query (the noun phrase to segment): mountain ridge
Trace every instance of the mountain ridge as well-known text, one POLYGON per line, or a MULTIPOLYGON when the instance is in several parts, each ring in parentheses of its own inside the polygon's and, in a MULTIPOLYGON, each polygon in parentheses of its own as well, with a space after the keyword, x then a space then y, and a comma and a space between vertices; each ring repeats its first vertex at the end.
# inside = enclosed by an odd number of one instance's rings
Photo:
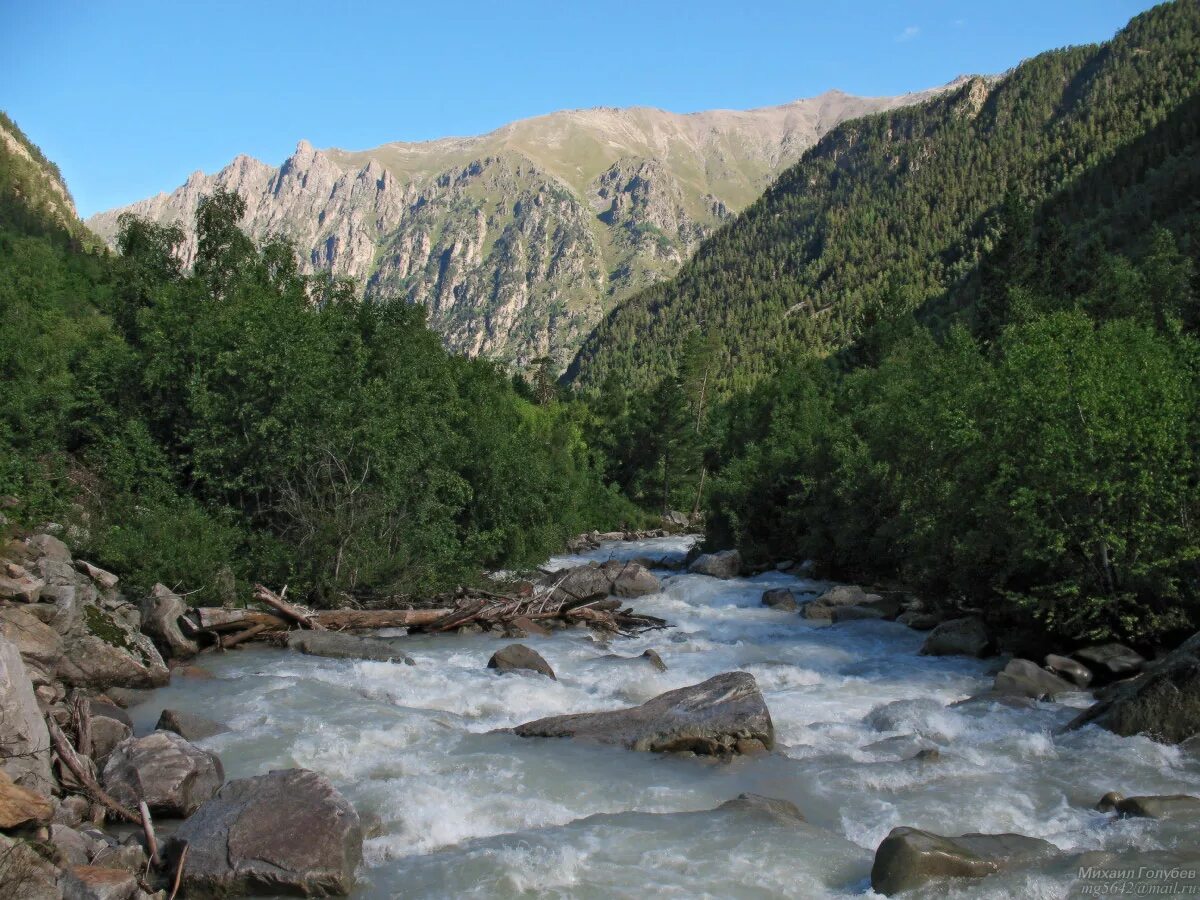
POLYGON ((508 123, 482 135, 384 144, 368 150, 317 149, 305 139, 278 168, 241 153, 215 174, 193 173, 181 187, 87 219, 89 227, 111 244, 115 239, 120 214, 127 212, 185 228, 184 263, 190 264, 196 251, 192 220, 199 197, 219 188, 243 194, 249 208, 243 224, 254 238, 287 237, 295 242, 306 270, 325 270, 357 280, 369 299, 402 299, 426 306, 430 322, 451 349, 522 365, 548 354, 561 370, 599 319, 628 295, 673 274, 705 237, 758 196, 774 176, 835 125, 849 118, 920 102, 954 87, 950 85, 893 97, 857 97, 838 90, 759 109, 673 113, 651 107, 599 107, 561 111, 508 123))

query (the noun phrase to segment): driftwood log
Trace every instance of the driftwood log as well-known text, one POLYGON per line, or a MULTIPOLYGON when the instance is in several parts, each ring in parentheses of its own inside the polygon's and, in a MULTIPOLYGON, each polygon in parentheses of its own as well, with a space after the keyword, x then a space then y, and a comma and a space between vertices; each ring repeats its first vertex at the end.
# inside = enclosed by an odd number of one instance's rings
POLYGON ((214 634, 219 647, 228 648, 256 639, 270 640, 293 628, 337 631, 400 628, 429 633, 442 633, 477 624, 489 629, 523 619, 533 622, 557 619, 567 624, 581 623, 607 633, 629 635, 667 626, 665 620, 621 608, 620 601, 610 598, 580 599, 563 590, 557 584, 539 596, 509 596, 466 588, 450 598, 440 608, 426 609, 366 610, 348 609, 309 611, 287 602, 261 585, 255 596, 271 609, 199 607, 189 612, 192 630, 214 634))

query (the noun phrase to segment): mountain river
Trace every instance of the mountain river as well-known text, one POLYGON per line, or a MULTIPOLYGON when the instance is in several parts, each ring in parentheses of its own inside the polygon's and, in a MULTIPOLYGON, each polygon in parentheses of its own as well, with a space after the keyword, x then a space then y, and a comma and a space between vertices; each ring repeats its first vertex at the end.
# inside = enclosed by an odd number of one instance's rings
MULTIPOLYGON (((583 628, 522 640, 547 658, 559 680, 528 673, 500 675, 484 667, 492 653, 507 642, 491 634, 405 637, 398 642, 416 665, 323 659, 267 647, 206 657, 212 679, 180 678, 132 710, 139 734, 150 731, 164 706, 199 713, 234 729, 200 743, 220 754, 229 779, 300 765, 326 774, 359 810, 367 836, 355 897, 747 898, 872 896, 869 875, 874 849, 893 826, 909 825, 947 834, 1011 831, 1047 839, 1065 851, 1166 849, 1196 853, 1197 834, 1178 823, 1113 818, 1092 809, 1102 794, 1200 794, 1200 759, 1143 738, 1121 738, 1094 727, 1060 735, 1059 729, 1091 701, 1085 693, 1027 708, 988 701, 953 705, 988 689, 999 662, 918 656, 924 635, 891 622, 859 621, 824 627, 759 604, 764 588, 791 587, 802 600, 826 585, 774 572, 729 581, 659 570, 663 592, 629 601, 636 609, 667 619, 674 627, 604 644, 583 628), (750 671, 759 682, 777 729, 775 753, 724 763, 490 732, 543 716, 635 706, 663 692, 734 670, 750 671), (715 807, 745 791, 791 800, 803 811, 808 825, 715 807), (669 669, 660 673, 639 656, 646 647, 657 650, 669 669), (911 759, 926 746, 942 751, 936 763, 911 759)), ((1077 868, 1062 863, 939 888, 937 896, 1057 898, 1077 894, 1077 868)), ((591 553, 553 558, 551 568, 610 558, 684 556, 690 538, 666 538, 606 545, 591 553)))

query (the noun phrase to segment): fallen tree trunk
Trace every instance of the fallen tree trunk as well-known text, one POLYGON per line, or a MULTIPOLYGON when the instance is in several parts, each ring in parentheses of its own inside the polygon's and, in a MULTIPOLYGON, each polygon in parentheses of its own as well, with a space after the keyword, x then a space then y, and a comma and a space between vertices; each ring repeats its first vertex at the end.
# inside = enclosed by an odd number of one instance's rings
POLYGON ((286 593, 286 585, 278 596, 263 585, 255 585, 255 598, 280 612, 285 617, 306 629, 317 630, 325 630, 323 626, 311 616, 297 607, 286 602, 283 598, 286 593))

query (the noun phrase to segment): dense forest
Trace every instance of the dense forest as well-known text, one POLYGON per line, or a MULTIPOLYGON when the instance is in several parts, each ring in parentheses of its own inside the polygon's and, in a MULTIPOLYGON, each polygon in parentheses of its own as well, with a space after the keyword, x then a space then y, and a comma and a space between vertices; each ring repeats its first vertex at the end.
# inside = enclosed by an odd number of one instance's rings
POLYGON ((1106 45, 1051 52, 1028 61, 992 85, 977 79, 940 100, 841 126, 812 150, 752 208, 704 246, 674 282, 649 290, 619 310, 599 329, 571 372, 608 430, 592 440, 610 448, 610 477, 643 502, 703 505, 713 545, 736 543, 753 559, 813 559, 827 575, 901 583, 931 598, 956 599, 1004 622, 1038 621, 1047 633, 1075 640, 1110 638, 1152 642, 1200 625, 1200 389, 1196 261, 1200 244, 1200 4, 1188 0, 1151 9, 1106 45))
POLYGON ((92 250, 57 173, 7 118, 2 124, 25 153, 0 144, 0 367, 6 389, 0 395, 0 486, 10 523, 58 522, 81 552, 118 572, 136 589, 161 580, 205 603, 245 596, 246 579, 291 585, 292 594, 323 604, 349 593, 360 599, 429 590, 479 578, 484 568, 539 563, 570 535, 640 515, 613 490, 602 485, 593 453, 582 438, 587 410, 549 390, 539 394, 490 363, 450 356, 424 322, 422 308, 403 303, 357 303, 351 285, 299 275, 292 247, 279 242, 257 247, 238 228, 243 202, 229 193, 209 196, 199 211, 200 256, 192 272, 181 271, 174 249, 180 232, 133 219, 124 222, 119 255, 92 250))

